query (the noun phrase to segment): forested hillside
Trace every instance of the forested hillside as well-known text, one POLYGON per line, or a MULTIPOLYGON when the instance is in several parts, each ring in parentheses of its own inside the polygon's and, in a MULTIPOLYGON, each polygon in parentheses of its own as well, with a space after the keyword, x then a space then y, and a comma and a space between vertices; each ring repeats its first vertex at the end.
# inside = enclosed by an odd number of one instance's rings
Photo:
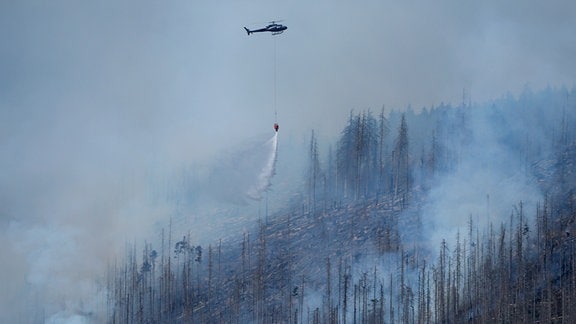
POLYGON ((488 103, 474 104, 466 100, 457 106, 441 105, 416 111, 351 111, 348 120, 337 141, 321 145, 313 131, 307 147, 308 162, 300 195, 276 213, 246 226, 247 230, 235 236, 215 237, 210 245, 199 245, 191 235, 173 237, 170 225, 164 229, 160 243, 139 242, 129 248, 125 257, 111 265, 105 279, 108 295, 105 321, 117 323, 339 323, 572 322, 576 321, 576 151, 576 89, 548 89, 536 92, 527 89, 517 98, 510 95, 488 103))

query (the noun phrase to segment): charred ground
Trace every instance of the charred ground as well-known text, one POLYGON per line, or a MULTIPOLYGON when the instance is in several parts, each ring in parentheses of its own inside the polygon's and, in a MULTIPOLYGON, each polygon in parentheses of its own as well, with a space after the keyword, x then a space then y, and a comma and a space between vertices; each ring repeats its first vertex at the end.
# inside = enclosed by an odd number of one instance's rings
POLYGON ((458 106, 443 105, 418 112, 382 112, 375 116, 369 111, 352 112, 337 142, 323 156, 314 132, 310 139, 304 185, 299 195, 278 213, 261 218, 249 230, 224 238, 216 238, 207 246, 195 245, 193 237, 173 238, 169 227, 158 246, 144 243, 144 249, 130 248, 124 261, 111 266, 106 283, 109 296, 106 312, 110 322, 229 322, 294 323, 471 322, 570 321, 576 318, 576 245, 575 241, 576 165, 576 91, 564 89, 546 89, 537 93, 527 90, 518 98, 507 97, 482 105, 463 103, 458 106))

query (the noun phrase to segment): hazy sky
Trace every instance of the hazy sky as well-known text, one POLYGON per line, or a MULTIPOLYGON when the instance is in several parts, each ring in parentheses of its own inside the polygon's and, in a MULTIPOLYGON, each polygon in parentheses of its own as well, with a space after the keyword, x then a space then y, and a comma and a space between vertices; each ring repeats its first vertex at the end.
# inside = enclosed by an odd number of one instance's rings
MULTIPOLYGON (((58 129, 68 126, 82 129, 81 138, 98 136, 110 130, 120 133, 108 135, 114 141, 144 137, 155 145, 165 146, 175 138, 216 137, 217 142, 227 141, 225 134, 231 131, 243 133, 259 128, 268 130, 274 114, 274 49, 276 45, 276 69, 277 107, 283 131, 339 131, 350 109, 422 107, 447 102, 460 103, 463 88, 477 101, 502 95, 506 91, 518 92, 527 84, 534 88, 563 84, 572 85, 576 76, 576 42, 573 35, 576 25, 576 4, 572 1, 402 1, 365 1, 360 4, 346 1, 144 1, 3 1, 0 8, 0 72, 2 123, 13 125, 7 136, 27 130, 11 129, 28 121, 40 132, 51 125, 58 129), (283 35, 255 34, 248 37, 242 27, 257 28, 274 19, 282 19, 289 28, 283 35)), ((188 144, 195 148, 207 141, 192 141, 188 144)))
MULTIPOLYGON (((306 136, 313 127, 323 136, 339 133, 351 109, 420 107, 461 101, 464 88, 475 102, 497 97, 509 91, 516 94, 528 85, 536 90, 545 86, 574 85, 576 78, 576 2, 572 1, 283 1, 160 1, 156 0, 62 1, 0 0, 0 243, 12 245, 1 257, 14 259, 11 267, 3 267, 0 278, 20 278, 2 285, 13 293, 23 281, 43 284, 45 275, 67 269, 72 262, 48 267, 50 257, 72 257, 91 253, 101 261, 112 241, 123 243, 136 223, 145 228, 166 212, 161 206, 151 210, 140 198, 147 195, 145 173, 156 168, 172 170, 193 163, 203 163, 247 137, 271 131, 274 120, 274 87, 281 138, 306 136), (246 35, 242 27, 258 28, 280 18, 289 29, 279 37, 265 34, 246 35), (64 250, 58 248, 67 242, 73 244, 64 250)), ((94 266, 75 262, 79 273, 94 266)), ((13 294, 0 301, 14 300, 13 294)))

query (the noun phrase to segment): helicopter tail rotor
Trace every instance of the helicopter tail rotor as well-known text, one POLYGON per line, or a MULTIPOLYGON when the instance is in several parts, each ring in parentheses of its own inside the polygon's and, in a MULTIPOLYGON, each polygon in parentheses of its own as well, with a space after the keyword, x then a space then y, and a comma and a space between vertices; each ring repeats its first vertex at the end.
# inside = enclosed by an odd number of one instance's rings
POLYGON ((246 31, 249 36, 252 32, 248 29, 248 28, 244 27, 244 28, 246 31))

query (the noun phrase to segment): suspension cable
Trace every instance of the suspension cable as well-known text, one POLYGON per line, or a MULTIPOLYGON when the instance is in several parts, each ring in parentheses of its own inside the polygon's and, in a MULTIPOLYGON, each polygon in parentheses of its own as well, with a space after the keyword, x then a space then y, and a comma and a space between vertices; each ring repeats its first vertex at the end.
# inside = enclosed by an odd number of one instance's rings
POLYGON ((274 39, 274 45, 273 43, 274 49, 274 54, 273 52, 274 58, 274 106, 275 118, 275 122, 277 122, 277 54, 276 41, 276 37, 272 36, 274 39))

